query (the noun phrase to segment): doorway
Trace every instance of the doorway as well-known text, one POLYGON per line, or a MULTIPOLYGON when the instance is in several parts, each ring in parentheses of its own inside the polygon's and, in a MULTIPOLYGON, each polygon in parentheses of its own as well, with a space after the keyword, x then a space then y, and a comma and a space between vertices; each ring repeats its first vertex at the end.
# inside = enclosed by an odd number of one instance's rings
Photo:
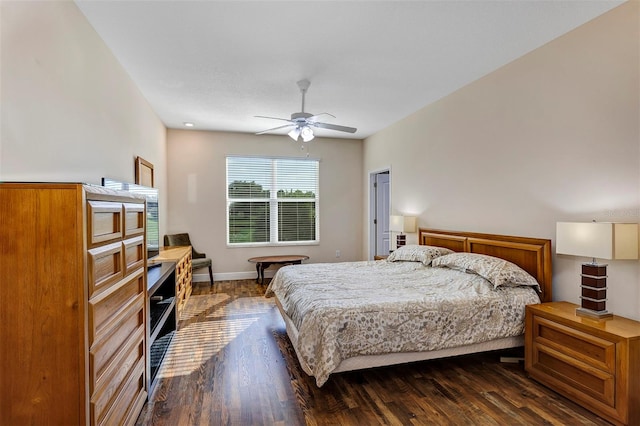
POLYGON ((390 207, 390 169, 370 173, 370 209, 369 213, 370 219, 370 240, 369 259, 373 259, 375 255, 388 255, 390 247, 390 234, 389 229, 390 207))

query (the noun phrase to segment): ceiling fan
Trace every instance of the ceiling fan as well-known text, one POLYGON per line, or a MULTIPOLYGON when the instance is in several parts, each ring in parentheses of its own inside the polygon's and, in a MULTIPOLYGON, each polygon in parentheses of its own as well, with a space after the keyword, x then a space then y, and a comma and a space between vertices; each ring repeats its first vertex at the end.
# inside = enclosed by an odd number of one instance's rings
POLYGON ((321 128, 351 133, 355 133, 357 129, 352 127, 341 126, 317 121, 320 116, 327 115, 336 118, 332 114, 324 113, 314 115, 304 111, 305 103, 305 95, 310 85, 310 80, 304 79, 297 82, 302 95, 302 103, 301 112, 292 113, 290 119, 262 116, 254 116, 258 118, 265 118, 289 122, 288 124, 258 132, 257 135, 263 134, 282 129, 291 128, 293 129, 287 134, 293 139, 297 141, 300 136, 304 142, 308 142, 314 139, 313 127, 321 128))

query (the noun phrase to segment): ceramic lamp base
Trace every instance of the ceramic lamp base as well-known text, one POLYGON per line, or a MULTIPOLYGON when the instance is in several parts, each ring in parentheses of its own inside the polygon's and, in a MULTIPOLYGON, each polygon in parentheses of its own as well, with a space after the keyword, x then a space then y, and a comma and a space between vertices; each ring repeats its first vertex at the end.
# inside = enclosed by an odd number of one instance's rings
POLYGON ((596 319, 610 318, 614 315, 606 309, 607 273, 607 264, 586 263, 582 265, 581 284, 581 307, 576 309, 576 315, 596 319))

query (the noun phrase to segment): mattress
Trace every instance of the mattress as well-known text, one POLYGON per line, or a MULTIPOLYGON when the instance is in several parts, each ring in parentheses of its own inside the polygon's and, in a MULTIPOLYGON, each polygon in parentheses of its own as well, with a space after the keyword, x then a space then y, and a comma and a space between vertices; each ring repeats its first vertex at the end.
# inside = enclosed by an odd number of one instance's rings
POLYGON ((281 268, 270 283, 266 293, 267 297, 276 296, 279 307, 288 321, 287 328, 295 331, 296 336, 292 341, 304 372, 315 377, 318 386, 322 386, 332 372, 344 370, 343 361, 369 356, 388 357, 398 354, 444 350, 505 339, 518 338, 524 333, 524 305, 541 302, 535 290, 529 287, 493 287, 488 281, 477 275, 450 269, 425 266, 419 262, 364 262, 294 265, 281 268))

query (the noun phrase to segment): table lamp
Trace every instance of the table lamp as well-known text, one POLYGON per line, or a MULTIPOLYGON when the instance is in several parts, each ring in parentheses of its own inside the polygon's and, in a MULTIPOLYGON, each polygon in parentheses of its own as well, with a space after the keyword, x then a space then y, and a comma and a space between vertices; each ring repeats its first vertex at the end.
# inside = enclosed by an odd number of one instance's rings
POLYGON ((396 248, 406 245, 406 235, 403 234, 404 228, 404 217, 400 215, 391 215, 390 217, 389 230, 392 232, 398 232, 396 244, 396 248))
POLYGON ((557 222, 556 227, 556 253, 576 256, 591 257, 593 262, 582 264, 581 285, 581 306, 576 311, 577 315, 600 319, 610 317, 614 314, 606 310, 607 274, 607 264, 598 264, 595 259, 638 259, 638 224, 594 222, 585 223, 567 222, 557 222))

